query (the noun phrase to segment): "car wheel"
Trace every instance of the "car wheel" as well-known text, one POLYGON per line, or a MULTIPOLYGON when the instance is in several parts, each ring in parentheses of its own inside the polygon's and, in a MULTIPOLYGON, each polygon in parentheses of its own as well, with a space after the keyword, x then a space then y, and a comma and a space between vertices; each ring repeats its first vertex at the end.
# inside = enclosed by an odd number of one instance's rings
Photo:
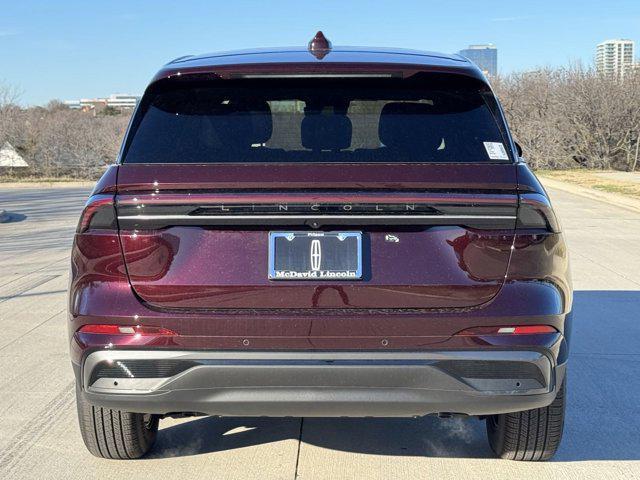
POLYGON ((550 459, 555 453, 561 441, 563 430, 565 411, 565 381, 563 381, 553 402, 547 407, 511 413, 488 416, 486 422, 489 442, 496 455, 503 459, 531 461, 544 461, 550 459))
POLYGON ((76 400, 80 430, 87 449, 95 456, 110 459, 133 459, 142 457, 152 448, 157 435, 159 420, 156 415, 127 412, 94 406, 87 402, 81 394, 79 387, 76 384, 76 400))

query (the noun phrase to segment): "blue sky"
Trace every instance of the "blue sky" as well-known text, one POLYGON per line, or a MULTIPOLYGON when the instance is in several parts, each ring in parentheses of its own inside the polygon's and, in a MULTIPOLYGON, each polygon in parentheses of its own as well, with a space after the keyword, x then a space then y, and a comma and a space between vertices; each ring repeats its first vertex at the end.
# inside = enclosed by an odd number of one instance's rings
POLYGON ((318 29, 322 29, 335 45, 361 45, 401 47, 449 52, 456 52, 472 43, 495 43, 499 50, 499 70, 504 73, 544 66, 564 65, 574 61, 591 62, 596 43, 609 38, 632 38, 640 46, 640 0, 581 0, 493 1, 489 0, 455 1, 347 1, 305 0, 291 1, 245 1, 241 0, 207 1, 59 1, 0 0, 0 79, 21 89, 23 104, 42 104, 54 98, 63 99, 102 96, 117 92, 141 93, 148 81, 162 64, 180 55, 261 46, 304 45, 318 29))

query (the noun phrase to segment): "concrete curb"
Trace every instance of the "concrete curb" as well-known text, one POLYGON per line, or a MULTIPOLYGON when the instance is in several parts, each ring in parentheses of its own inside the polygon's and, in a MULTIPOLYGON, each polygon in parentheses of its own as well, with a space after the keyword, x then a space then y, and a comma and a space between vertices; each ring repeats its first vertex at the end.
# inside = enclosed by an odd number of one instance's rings
POLYGON ((0 223, 4 223, 9 221, 10 217, 10 215, 4 210, 0 209, 0 223))
POLYGON ((570 183, 548 178, 540 175, 539 179, 545 188, 556 189, 584 197, 601 201, 613 205, 625 208, 636 212, 640 212, 640 200, 623 195, 600 191, 595 189, 584 187, 570 183))

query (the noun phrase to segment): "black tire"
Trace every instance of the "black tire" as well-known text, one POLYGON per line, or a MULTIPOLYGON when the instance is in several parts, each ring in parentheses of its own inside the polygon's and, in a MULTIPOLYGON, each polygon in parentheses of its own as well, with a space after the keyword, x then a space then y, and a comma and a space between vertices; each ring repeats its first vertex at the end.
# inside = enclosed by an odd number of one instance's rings
POLYGON ((498 457, 511 460, 530 461, 542 461, 549 460, 556 453, 562 437, 565 412, 565 381, 563 381, 553 402, 547 407, 511 413, 489 416, 486 420, 488 437, 491 447, 498 457))
POLYGON ((109 459, 134 459, 142 457, 151 449, 156 439, 159 421, 158 416, 146 414, 125 412, 91 405, 83 397, 78 387, 76 387, 76 400, 80 430, 86 447, 94 456, 109 459))

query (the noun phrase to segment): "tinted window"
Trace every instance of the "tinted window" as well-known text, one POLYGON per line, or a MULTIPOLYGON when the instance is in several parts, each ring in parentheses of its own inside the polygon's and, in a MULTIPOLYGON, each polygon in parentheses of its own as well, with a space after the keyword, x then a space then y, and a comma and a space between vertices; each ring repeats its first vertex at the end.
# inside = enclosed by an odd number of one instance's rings
POLYGON ((292 162, 461 162, 508 161, 502 153, 505 140, 490 106, 492 97, 473 88, 418 85, 397 79, 358 81, 325 79, 264 79, 260 80, 221 80, 208 83, 167 85, 147 93, 136 116, 125 151, 124 163, 292 162))

